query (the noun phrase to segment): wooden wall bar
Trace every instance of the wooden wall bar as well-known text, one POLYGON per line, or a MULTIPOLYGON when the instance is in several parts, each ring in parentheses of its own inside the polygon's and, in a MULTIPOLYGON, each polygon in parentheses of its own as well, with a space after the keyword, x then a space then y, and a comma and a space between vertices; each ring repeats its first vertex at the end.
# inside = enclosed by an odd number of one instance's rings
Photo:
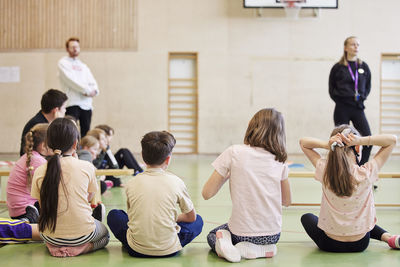
POLYGON ((0 50, 64 49, 65 42, 70 36, 75 36, 80 38, 81 47, 87 49, 102 49, 135 50, 137 46, 136 33, 136 0, 0 0, 0 50))

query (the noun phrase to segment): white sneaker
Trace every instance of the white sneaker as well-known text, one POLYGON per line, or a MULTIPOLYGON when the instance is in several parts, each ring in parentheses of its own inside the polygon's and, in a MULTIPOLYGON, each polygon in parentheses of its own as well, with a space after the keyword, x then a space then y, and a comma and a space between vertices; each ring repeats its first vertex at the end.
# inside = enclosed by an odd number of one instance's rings
POLYGON ((232 243, 231 236, 230 232, 226 230, 218 230, 216 233, 216 241, 215 248, 218 256, 224 258, 228 261, 233 262, 240 262, 241 258, 239 251, 232 243))
POLYGON ((277 248, 275 244, 263 245, 258 245, 248 242, 240 242, 235 245, 235 246, 238 250, 241 256, 242 257, 246 259, 254 259, 263 257, 270 258, 276 255, 277 253, 277 248))

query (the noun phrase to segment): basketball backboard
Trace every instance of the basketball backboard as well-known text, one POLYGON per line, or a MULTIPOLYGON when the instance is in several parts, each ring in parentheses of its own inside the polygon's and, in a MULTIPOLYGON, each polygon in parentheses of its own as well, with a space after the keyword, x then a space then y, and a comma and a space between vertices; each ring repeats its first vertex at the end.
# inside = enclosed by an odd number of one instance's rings
MULTIPOLYGON (((286 4, 281 0, 243 0, 243 4, 245 8, 284 8, 286 4)), ((301 3, 301 7, 304 8, 338 8, 338 0, 306 0, 305 3, 301 3)))

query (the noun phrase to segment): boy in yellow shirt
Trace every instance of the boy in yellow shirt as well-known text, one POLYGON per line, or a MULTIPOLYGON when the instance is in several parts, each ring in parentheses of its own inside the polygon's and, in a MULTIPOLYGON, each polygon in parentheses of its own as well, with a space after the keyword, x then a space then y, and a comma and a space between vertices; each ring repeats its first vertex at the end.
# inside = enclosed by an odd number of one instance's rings
POLYGON ((197 215, 184 183, 180 178, 166 170, 171 160, 171 154, 176 141, 172 134, 164 132, 151 132, 146 134, 141 141, 143 159, 147 165, 146 171, 132 178, 126 185, 127 205, 128 209, 126 214, 123 210, 111 210, 108 215, 107 222, 112 232, 128 251, 131 256, 138 257, 161 257, 174 256, 186 245, 201 233, 203 225, 202 217, 197 215), (178 204, 182 213, 178 215, 177 206, 178 204))

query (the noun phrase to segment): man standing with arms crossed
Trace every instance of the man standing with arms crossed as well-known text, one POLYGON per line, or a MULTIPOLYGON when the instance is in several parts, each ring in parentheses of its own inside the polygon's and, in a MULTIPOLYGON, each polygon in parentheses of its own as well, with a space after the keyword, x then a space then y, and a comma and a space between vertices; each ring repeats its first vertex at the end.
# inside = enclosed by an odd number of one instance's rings
POLYGON ((81 137, 85 136, 90 127, 92 114, 92 103, 93 97, 99 95, 98 85, 87 65, 78 59, 80 49, 79 38, 71 37, 66 42, 66 50, 69 55, 62 58, 58 61, 59 75, 62 89, 65 91, 68 97, 68 102, 66 111, 66 115, 70 115, 76 118, 79 122, 81 130, 81 137))

